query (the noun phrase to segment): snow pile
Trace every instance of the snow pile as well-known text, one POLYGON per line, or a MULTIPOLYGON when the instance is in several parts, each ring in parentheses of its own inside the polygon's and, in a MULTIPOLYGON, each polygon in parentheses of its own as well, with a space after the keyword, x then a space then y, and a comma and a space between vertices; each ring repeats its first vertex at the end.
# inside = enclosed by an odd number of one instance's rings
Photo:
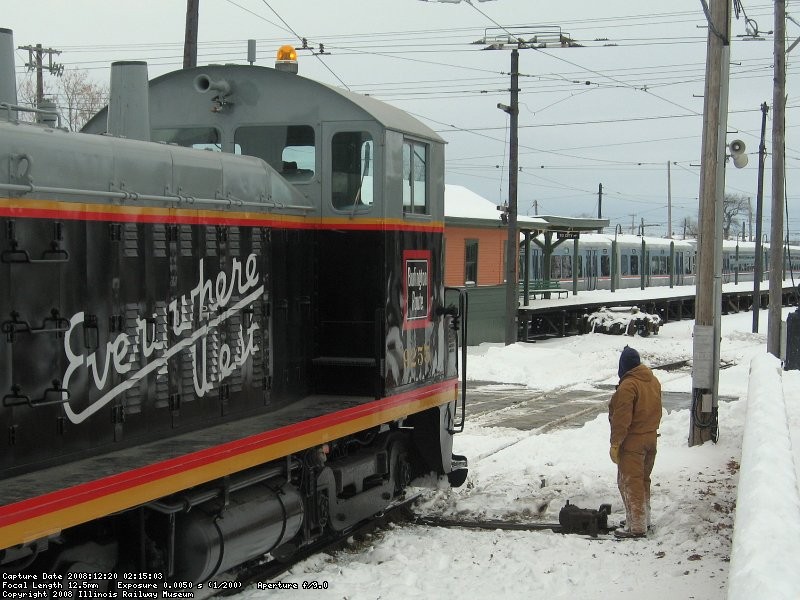
POLYGON ((626 334, 632 336, 638 333, 642 336, 646 336, 652 333, 657 334, 661 323, 661 318, 657 315, 641 312, 638 307, 603 307, 587 316, 588 330, 598 333, 604 333, 616 335, 626 334))
POLYGON ((786 408, 782 386, 780 360, 770 355, 765 354, 755 357, 752 362, 747 403, 747 418, 743 437, 740 482, 737 498, 737 514, 731 562, 728 599, 733 600, 746 600, 764 596, 770 600, 795 599, 800 589, 800 572, 797 568, 797 558, 800 553, 800 498, 786 408), (757 543, 759 539, 768 543, 757 543))

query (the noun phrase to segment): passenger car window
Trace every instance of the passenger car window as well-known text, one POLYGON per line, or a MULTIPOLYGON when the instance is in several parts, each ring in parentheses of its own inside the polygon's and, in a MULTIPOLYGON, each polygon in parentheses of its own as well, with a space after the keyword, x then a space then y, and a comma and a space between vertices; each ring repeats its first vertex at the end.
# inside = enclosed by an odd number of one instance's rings
POLYGON ((333 135, 331 153, 331 200, 334 208, 341 210, 357 210, 371 207, 374 200, 374 144, 371 134, 367 132, 340 132, 333 135))

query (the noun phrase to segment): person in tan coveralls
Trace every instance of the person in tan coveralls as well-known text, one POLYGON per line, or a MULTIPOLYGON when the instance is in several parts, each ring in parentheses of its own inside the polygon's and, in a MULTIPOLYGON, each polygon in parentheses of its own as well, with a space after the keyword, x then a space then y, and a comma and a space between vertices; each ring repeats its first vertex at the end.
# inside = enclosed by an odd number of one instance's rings
POLYGON ((626 526, 615 531, 615 536, 623 538, 645 537, 649 523, 650 499, 650 477, 656 456, 657 434, 662 414, 661 385, 649 368, 641 363, 639 354, 635 349, 625 346, 620 357, 618 374, 620 382, 609 403, 610 439, 610 458, 618 467, 618 485, 626 510, 626 526))

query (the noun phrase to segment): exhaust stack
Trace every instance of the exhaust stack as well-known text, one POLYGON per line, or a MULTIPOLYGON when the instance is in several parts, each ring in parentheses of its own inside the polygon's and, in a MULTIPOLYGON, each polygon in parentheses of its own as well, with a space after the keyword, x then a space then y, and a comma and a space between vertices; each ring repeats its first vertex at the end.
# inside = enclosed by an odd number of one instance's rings
POLYGON ((10 29, 0 28, 0 103, 16 105, 18 101, 17 96, 14 55, 13 31, 10 29))
POLYGON ((149 89, 147 63, 143 61, 118 61, 111 64, 110 96, 108 110, 107 130, 110 135, 145 141, 150 141, 149 89))

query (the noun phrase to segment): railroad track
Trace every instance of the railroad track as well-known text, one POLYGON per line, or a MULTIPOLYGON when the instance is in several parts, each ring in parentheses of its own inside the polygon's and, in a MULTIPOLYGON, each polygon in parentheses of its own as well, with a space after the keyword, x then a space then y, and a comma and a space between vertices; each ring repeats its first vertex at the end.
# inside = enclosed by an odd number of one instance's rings
POLYGON ((270 582, 281 585, 274 581, 288 571, 295 565, 312 556, 321 552, 330 553, 344 549, 350 545, 350 540, 363 541, 367 535, 385 530, 391 523, 400 523, 412 526, 419 526, 454 529, 469 529, 489 531, 550 531, 554 533, 574 533, 594 538, 602 537, 614 530, 612 526, 607 528, 604 517, 599 525, 582 530, 587 525, 579 526, 576 530, 562 524, 532 521, 527 522, 491 519, 478 519, 464 520, 450 519, 439 516, 420 516, 413 511, 413 504, 420 498, 421 494, 414 494, 394 505, 375 518, 360 524, 336 539, 323 542, 305 548, 291 556, 290 560, 283 561, 273 560, 264 563, 247 565, 235 574, 236 588, 219 591, 218 596, 230 596, 235 595, 256 584, 270 582))
MULTIPOLYGON (((521 384, 502 384, 494 382, 472 382, 468 388, 467 419, 471 422, 482 426, 507 427, 528 430, 534 433, 545 433, 557 428, 581 424, 607 410, 607 403, 615 387, 613 383, 588 382, 594 389, 576 389, 573 384, 547 390, 536 390, 521 384)), ((652 366, 653 370, 661 371, 659 378, 663 384, 686 376, 691 367, 690 358, 652 366)), ((665 406, 670 409, 680 408, 680 400, 684 398, 686 407, 690 406, 691 396, 688 389, 686 393, 664 392, 665 406)), ((722 360, 719 369, 726 369, 737 365, 736 360, 722 360)))
POLYGON ((246 564, 235 573, 227 575, 235 578, 238 586, 234 589, 221 590, 217 596, 230 596, 240 593, 245 589, 260 582, 267 582, 274 580, 290 570, 296 564, 319 553, 329 553, 341 550, 347 547, 351 538, 361 542, 367 535, 387 527, 390 523, 405 522, 413 522, 416 516, 412 509, 412 505, 420 498, 421 494, 415 493, 395 503, 374 517, 355 526, 333 539, 324 540, 301 549, 283 560, 273 559, 266 562, 246 564))

